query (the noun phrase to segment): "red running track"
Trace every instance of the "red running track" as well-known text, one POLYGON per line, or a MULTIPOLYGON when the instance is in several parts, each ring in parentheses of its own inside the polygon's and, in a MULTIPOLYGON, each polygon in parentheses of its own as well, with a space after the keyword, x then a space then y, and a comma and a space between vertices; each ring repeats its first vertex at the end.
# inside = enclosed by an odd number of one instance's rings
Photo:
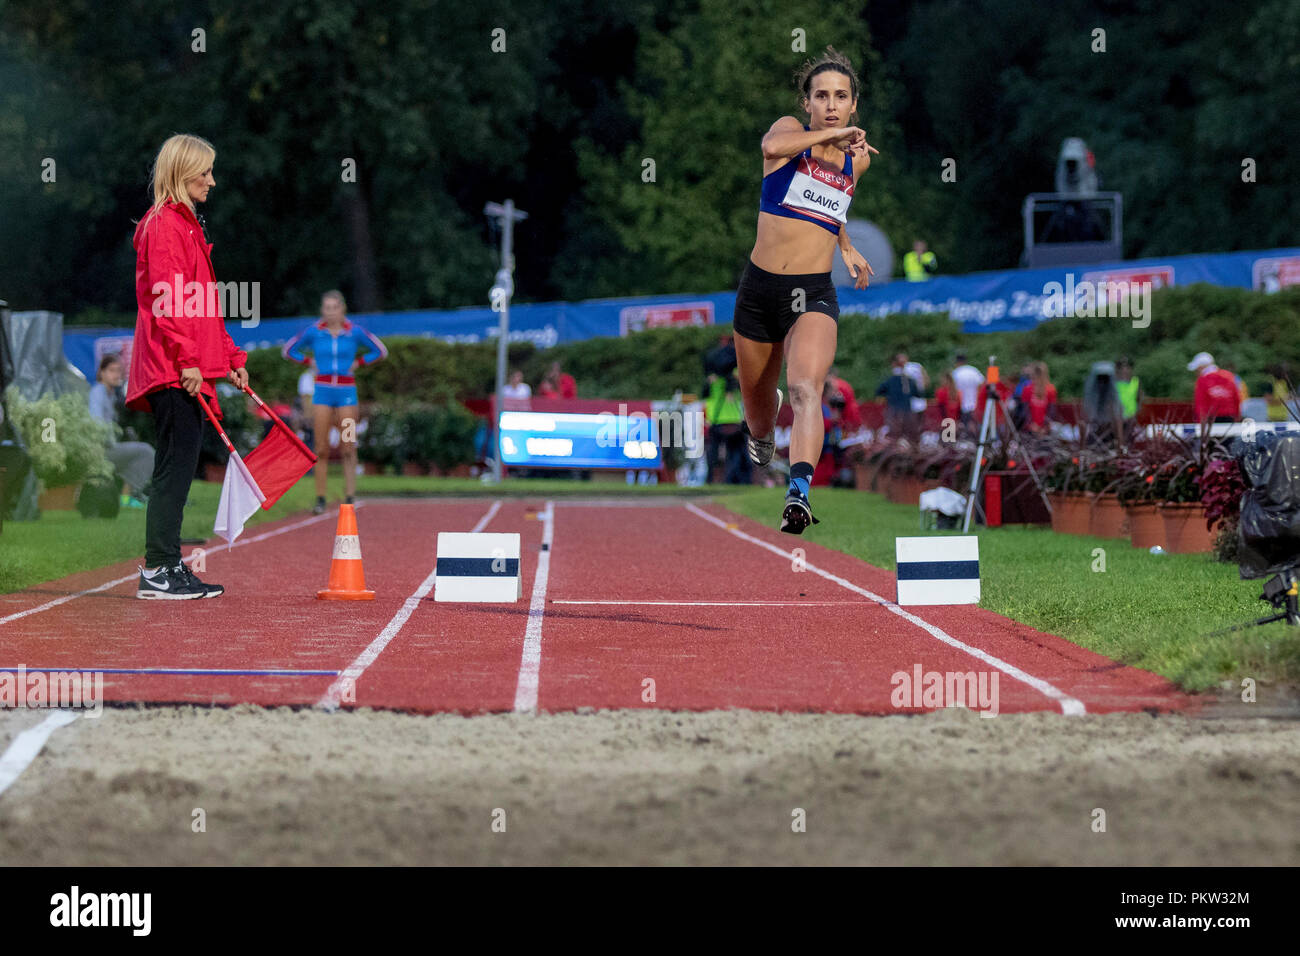
POLYGON ((1195 709, 1199 702, 1156 675, 1120 664, 1060 639, 975 607, 897 608, 892 573, 736 516, 717 505, 694 506, 667 499, 631 502, 534 501, 369 500, 357 513, 367 585, 378 593, 374 602, 325 602, 314 599, 328 575, 335 519, 294 517, 252 529, 233 549, 210 548, 203 576, 228 587, 223 599, 150 603, 133 599, 135 565, 124 563, 0 597, 0 667, 105 671, 105 700, 215 704, 369 706, 425 712, 644 707, 697 710, 723 708, 883 714, 934 709, 892 704, 898 673, 997 674, 998 712, 1053 711, 1060 713, 1195 709), (513 605, 458 605, 432 601, 436 532, 476 530, 522 533, 523 600, 513 605), (796 571, 789 549, 804 548, 804 570, 796 571), (550 514, 551 547, 541 550, 550 514))

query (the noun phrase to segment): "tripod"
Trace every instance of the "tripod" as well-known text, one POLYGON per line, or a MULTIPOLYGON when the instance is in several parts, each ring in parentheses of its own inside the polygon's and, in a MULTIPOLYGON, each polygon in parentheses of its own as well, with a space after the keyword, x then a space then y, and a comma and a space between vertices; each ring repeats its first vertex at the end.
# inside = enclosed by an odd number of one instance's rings
POLYGON ((1293 568, 1279 573, 1265 583, 1260 599, 1270 602, 1275 608, 1281 609, 1279 613, 1217 631, 1205 636, 1220 636, 1253 626, 1261 626, 1278 621, 1285 620, 1290 625, 1300 625, 1300 580, 1297 570, 1293 568))
MULTIPOLYGON (((996 387, 999 381, 999 370, 994 356, 990 356, 985 383, 980 387, 984 390, 985 402, 978 445, 972 469, 971 482, 962 529, 963 533, 968 532, 979 492, 985 476, 981 467, 990 432, 997 438, 995 422, 996 409, 1000 409, 1008 426, 1010 434, 1015 443, 1023 448, 1024 443, 1004 401, 996 387)), ((1025 461, 1030 475, 1050 515, 1051 505, 1043 485, 1032 462, 1032 455, 1026 454, 1025 461)))

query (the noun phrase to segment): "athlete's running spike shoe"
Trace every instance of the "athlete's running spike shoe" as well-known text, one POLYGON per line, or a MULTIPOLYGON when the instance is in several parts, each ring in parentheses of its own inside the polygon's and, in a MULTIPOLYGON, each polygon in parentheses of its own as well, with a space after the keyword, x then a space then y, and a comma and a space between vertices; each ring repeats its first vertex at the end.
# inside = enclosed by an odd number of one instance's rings
MULTIPOLYGON (((768 465, 775 453, 774 430, 772 437, 765 439, 759 439, 749 435, 748 440, 748 453, 751 460, 754 464, 760 467, 768 465)), ((783 399, 783 392, 777 388, 777 414, 779 414, 783 399)))
POLYGON ((782 532, 799 535, 811 524, 820 523, 812 514, 808 499, 791 491, 786 497, 780 528, 782 532))

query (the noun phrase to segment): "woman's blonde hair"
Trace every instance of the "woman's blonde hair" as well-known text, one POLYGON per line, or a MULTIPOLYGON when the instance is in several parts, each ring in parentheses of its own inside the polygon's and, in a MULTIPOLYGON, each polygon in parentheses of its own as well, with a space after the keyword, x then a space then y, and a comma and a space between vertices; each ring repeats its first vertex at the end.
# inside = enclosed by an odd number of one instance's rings
POLYGON ((334 299, 338 301, 342 309, 346 312, 347 306, 346 300, 342 292, 336 289, 332 289, 323 293, 321 297, 322 303, 327 299, 334 299))
POLYGON ((213 165, 216 155, 214 147, 208 142, 200 137, 189 134, 175 134, 165 141, 158 153, 151 171, 151 184, 154 197, 150 215, 156 214, 167 201, 183 203, 194 212, 194 205, 185 186, 189 181, 202 175, 213 165))

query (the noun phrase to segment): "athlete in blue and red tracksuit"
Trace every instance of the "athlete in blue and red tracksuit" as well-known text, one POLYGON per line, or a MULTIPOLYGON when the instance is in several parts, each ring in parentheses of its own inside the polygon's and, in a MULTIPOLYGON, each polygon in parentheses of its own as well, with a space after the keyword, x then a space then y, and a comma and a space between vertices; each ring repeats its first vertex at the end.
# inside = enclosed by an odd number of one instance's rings
POLYGON ((341 292, 332 290, 322 295, 320 320, 286 343, 282 353, 285 358, 311 367, 315 374, 313 404, 315 449, 318 459, 315 469, 317 500, 312 512, 320 515, 324 510, 331 427, 340 429, 346 502, 353 503, 356 479, 356 447, 354 434, 358 413, 358 400, 354 375, 356 369, 385 358, 389 353, 380 339, 360 326, 348 320, 345 313, 346 304, 341 292))

